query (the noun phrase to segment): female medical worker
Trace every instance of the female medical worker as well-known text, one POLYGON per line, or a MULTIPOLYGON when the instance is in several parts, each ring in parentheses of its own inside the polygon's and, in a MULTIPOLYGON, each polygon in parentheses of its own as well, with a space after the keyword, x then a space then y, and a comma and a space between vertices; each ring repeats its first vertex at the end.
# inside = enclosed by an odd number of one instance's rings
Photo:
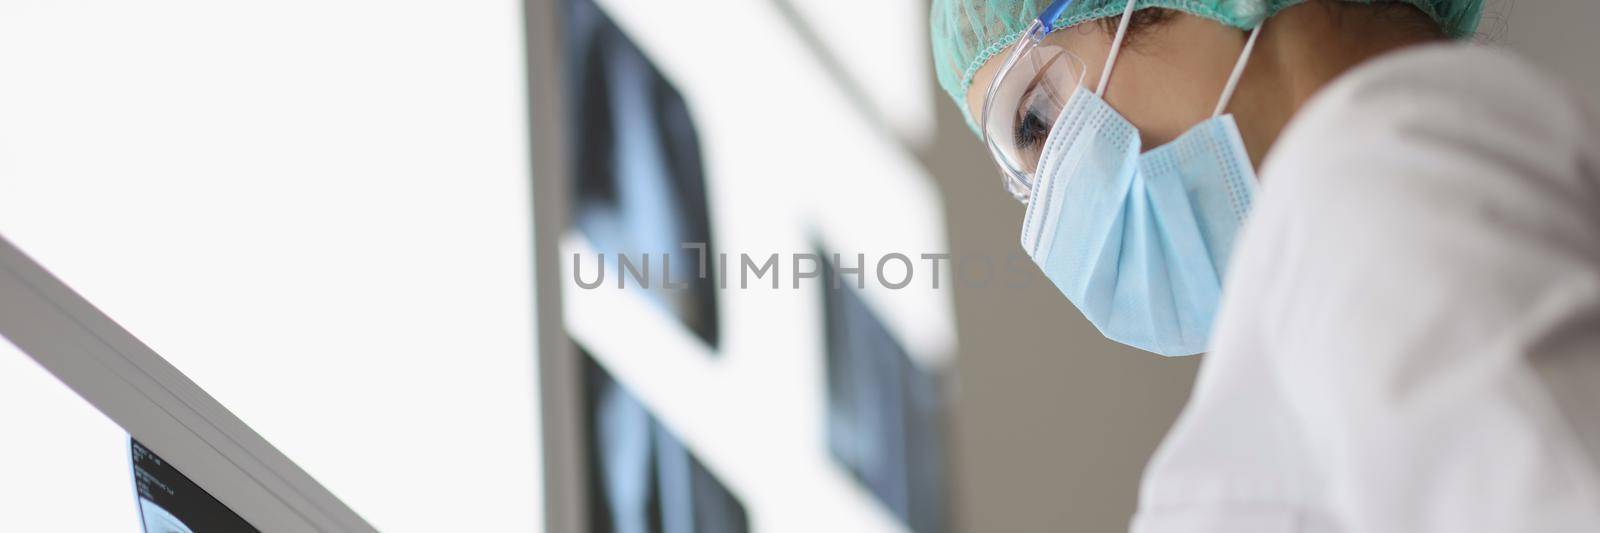
POLYGON ((1600 121, 1558 83, 1500 50, 1447 41, 1472 34, 1481 8, 1478 0, 1407 0, 1389 3, 1284 0, 934 0, 931 26, 938 77, 1000 164, 1004 188, 1026 204, 1021 244, 1052 282, 1109 338, 1153 352, 1176 356, 1208 351, 1190 402, 1147 469, 1132 530, 1143 532, 1600 532, 1600 177, 1600 121))

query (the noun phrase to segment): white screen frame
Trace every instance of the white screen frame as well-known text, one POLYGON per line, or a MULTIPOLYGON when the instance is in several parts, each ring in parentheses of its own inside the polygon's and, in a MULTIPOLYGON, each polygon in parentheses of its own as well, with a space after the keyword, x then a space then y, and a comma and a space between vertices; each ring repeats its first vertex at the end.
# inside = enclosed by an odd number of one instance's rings
POLYGON ((562 290, 561 241, 569 226, 567 204, 571 179, 569 172, 563 87, 565 79, 564 56, 565 19, 559 0, 523 0, 528 84, 534 251, 534 304, 544 495, 544 524, 546 531, 589 531, 589 498, 586 480, 589 458, 585 447, 582 404, 582 363, 565 328, 562 290))
POLYGON ((377 531, 369 524, 182 373, 0 235, 0 333, 144 445, 168 461, 238 515, 262 531, 377 531))

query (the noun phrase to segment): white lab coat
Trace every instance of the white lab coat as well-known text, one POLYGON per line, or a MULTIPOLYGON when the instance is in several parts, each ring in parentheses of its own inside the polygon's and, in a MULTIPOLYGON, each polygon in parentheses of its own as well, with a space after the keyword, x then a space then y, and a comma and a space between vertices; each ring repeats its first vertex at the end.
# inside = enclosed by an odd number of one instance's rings
POLYGON ((1600 532, 1600 166, 1600 121, 1577 96, 1505 51, 1460 44, 1419 47, 1389 54, 1357 67, 1321 91, 1297 114, 1263 165, 1261 194, 1231 261, 1220 315, 1190 403, 1146 470, 1134 532, 1359 532, 1363 533, 1600 532))

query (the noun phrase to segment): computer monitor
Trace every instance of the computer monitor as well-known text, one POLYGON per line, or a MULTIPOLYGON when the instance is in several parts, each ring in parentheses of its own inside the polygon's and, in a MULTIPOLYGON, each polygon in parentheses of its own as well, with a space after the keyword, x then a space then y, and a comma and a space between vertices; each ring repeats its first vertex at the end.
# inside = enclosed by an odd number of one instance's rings
POLYGON ((355 532, 375 530, 346 505, 155 352, 0 235, 0 335, 129 434, 127 463, 131 469, 129 498, 137 503, 146 531, 237 531, 242 526, 262 531, 300 531, 355 532))

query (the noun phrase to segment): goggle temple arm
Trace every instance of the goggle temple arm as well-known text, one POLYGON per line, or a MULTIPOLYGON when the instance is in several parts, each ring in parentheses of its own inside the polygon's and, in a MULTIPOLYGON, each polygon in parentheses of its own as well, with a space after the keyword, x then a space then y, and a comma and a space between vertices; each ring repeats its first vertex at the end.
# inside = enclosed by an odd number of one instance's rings
POLYGON ((1055 30, 1055 23, 1065 11, 1075 0, 1054 0, 1041 12, 1037 19, 1037 23, 1042 29, 1042 33, 1037 37, 1041 38, 1055 30))

